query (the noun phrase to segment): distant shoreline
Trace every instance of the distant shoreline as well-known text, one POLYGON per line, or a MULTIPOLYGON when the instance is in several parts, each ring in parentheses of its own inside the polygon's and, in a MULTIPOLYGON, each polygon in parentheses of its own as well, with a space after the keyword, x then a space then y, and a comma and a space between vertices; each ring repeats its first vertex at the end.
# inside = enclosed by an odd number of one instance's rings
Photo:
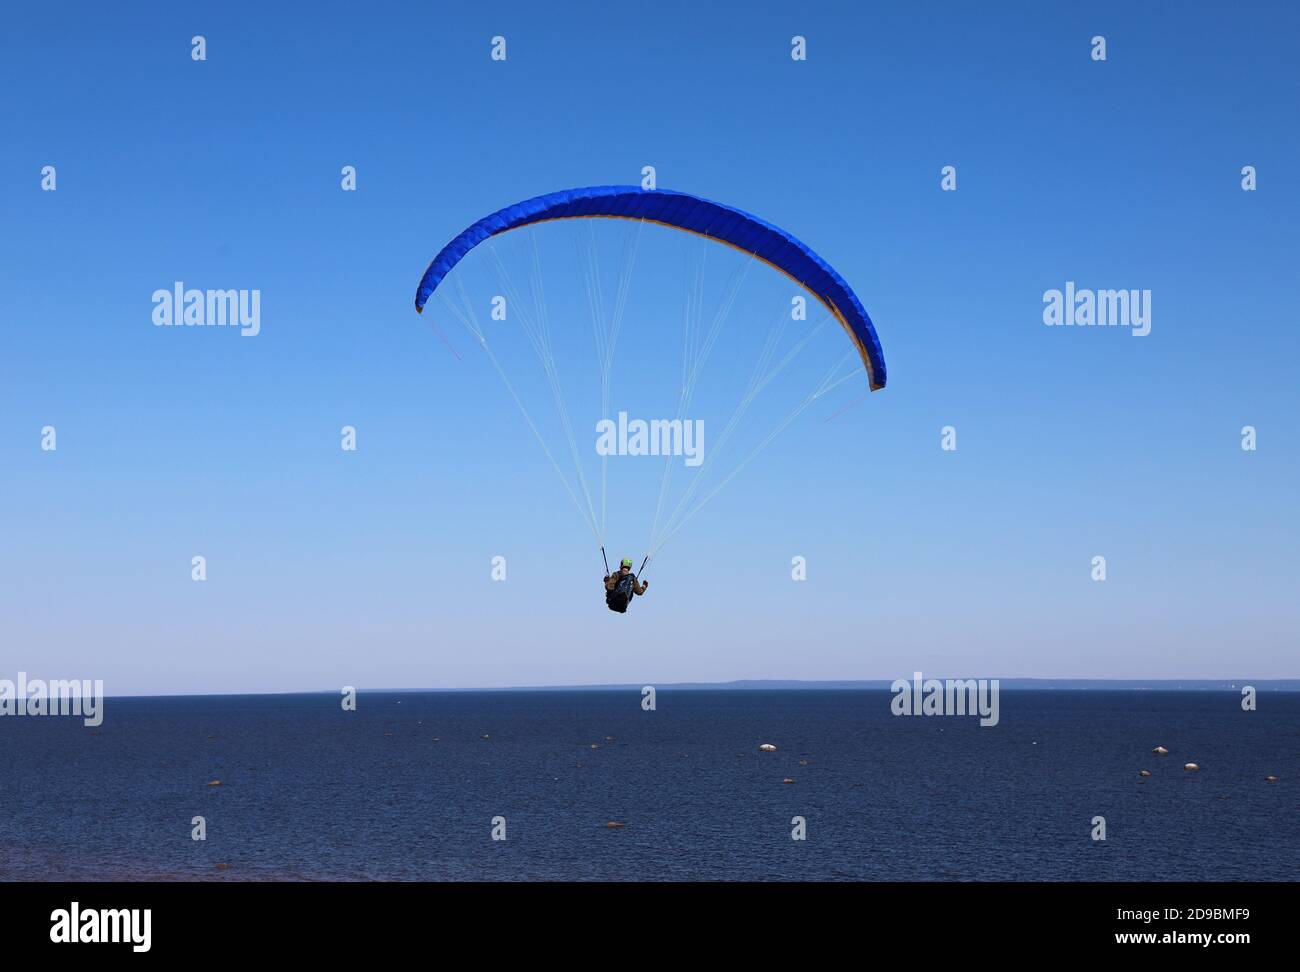
MULTIPOLYGON (((672 683, 647 680, 646 682, 579 685, 462 687, 356 688, 359 694, 514 693, 575 692, 638 692, 646 685, 653 685, 657 691, 889 691, 894 680, 835 680, 819 681, 779 680, 738 680, 726 682, 692 682, 672 683)), ((1213 691, 1236 692, 1246 685, 1277 692, 1300 692, 1300 679, 1182 679, 1154 680, 1130 679, 1065 679, 999 678, 1002 691, 1213 691)), ((338 695, 339 687, 306 690, 254 692, 176 693, 106 695, 109 699, 191 698, 225 698, 283 696, 338 695)), ((934 678, 975 678, 969 675, 933 675, 934 678)))

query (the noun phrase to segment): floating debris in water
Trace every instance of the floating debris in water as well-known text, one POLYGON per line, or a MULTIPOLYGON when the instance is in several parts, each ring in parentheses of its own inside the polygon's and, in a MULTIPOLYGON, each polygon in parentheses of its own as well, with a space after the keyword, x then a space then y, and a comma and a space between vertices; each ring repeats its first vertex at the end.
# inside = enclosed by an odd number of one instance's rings
POLYGON ((1149 771, 1144 769, 1140 771, 1139 775, 1142 777, 1149 777, 1152 775, 1149 771))
POLYGON ((1270 776, 1265 777, 1265 781, 1271 784, 1277 782, 1279 778, 1273 775, 1268 775, 1270 776))
POLYGON ((787 777, 782 780, 783 784, 794 784, 795 780, 787 777))
POLYGON ((210 787, 223 786, 222 781, 218 780, 212 780, 206 785, 210 787))
POLYGON ((776 745, 768 743, 764 743, 759 746, 759 750, 765 752, 775 752, 777 749, 776 745))
POLYGON ((619 822, 613 821, 609 821, 604 825, 608 829, 621 829, 625 828, 626 824, 619 822))

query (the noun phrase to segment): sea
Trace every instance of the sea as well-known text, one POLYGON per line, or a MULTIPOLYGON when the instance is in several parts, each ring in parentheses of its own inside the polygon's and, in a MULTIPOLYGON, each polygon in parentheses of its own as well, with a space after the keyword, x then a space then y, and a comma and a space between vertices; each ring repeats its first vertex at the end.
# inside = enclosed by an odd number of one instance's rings
POLYGON ((1294 881, 1300 874, 1300 692, 1260 692, 1254 711, 1244 710, 1239 691, 1002 689, 997 725, 981 725, 978 716, 894 715, 888 689, 718 689, 605 690, 360 692, 352 710, 337 693, 107 699, 99 727, 72 716, 0 717, 0 880, 363 881, 1294 881))

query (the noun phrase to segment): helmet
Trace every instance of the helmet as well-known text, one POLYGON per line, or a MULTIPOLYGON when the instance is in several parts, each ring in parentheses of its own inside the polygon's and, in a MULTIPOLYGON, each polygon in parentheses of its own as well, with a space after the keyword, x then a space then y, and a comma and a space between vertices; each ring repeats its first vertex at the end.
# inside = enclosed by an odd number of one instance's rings
POLYGON ((621 564, 622 567, 626 567, 630 569, 633 565, 632 559, 626 557, 622 559, 621 564))

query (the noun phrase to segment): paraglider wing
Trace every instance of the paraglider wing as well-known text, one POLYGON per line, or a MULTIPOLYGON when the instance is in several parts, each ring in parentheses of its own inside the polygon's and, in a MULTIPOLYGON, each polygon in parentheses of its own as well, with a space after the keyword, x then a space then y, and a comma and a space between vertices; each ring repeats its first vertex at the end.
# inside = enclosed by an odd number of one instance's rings
POLYGON ((495 235, 524 226, 556 219, 609 217, 653 222, 718 240, 750 254, 777 269, 814 295, 841 324, 859 350, 873 391, 886 385, 886 368, 876 330, 861 303, 842 277, 813 251, 785 231, 740 210, 685 193, 669 190, 645 190, 635 186, 609 186, 573 189, 546 194, 507 207, 473 224, 440 250, 420 281, 414 305, 419 312, 444 278, 474 247, 495 235))

